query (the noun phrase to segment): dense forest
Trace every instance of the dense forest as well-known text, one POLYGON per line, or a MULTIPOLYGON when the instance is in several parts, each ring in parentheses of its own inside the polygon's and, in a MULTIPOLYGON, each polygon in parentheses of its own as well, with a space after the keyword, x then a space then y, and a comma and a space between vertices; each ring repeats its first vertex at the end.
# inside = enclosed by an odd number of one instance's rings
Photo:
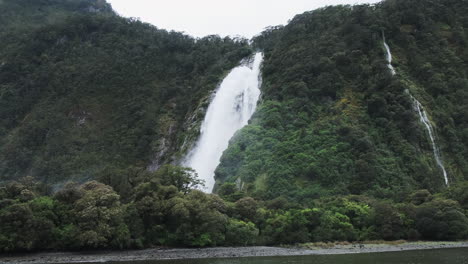
POLYGON ((238 134, 224 154, 216 174, 218 183, 243 181, 244 190, 256 198, 269 199, 282 195, 299 201, 339 194, 365 194, 373 197, 398 200, 412 190, 427 189, 433 192, 441 191, 445 188, 444 177, 434 158, 430 139, 414 108, 409 92, 422 102, 433 124, 450 183, 454 185, 468 180, 467 106, 468 102, 468 34, 467 1, 452 1, 448 0, 424 1, 388 0, 376 5, 328 7, 296 16, 286 27, 272 27, 256 38, 254 43, 265 51, 265 61, 263 69, 263 100, 249 125, 238 134), (393 76, 387 67, 386 55, 383 43, 384 34, 393 52, 397 75, 393 76))
POLYGON ((148 166, 155 169, 162 164, 171 161, 186 140, 190 125, 187 121, 200 106, 201 102, 215 89, 225 73, 251 52, 246 40, 210 36, 197 40, 184 34, 162 30, 136 20, 117 17, 102 1, 50 0, 39 1, 13 0, 3 0, 0 5, 2 16, 1 39, 7 39, 0 47, 0 180, 7 180, 30 175, 49 183, 64 183, 71 179, 80 181, 100 178, 131 166, 148 166), (103 7, 94 6, 100 3, 103 7))
POLYGON ((129 169, 126 174, 131 175, 132 188, 127 192, 116 193, 112 187, 96 181, 87 182, 83 184, 69 183, 53 195, 43 183, 36 182, 30 177, 6 184, 0 192, 0 252, 40 250, 65 250, 142 248, 156 246, 190 247, 266 245, 291 244, 322 241, 340 241, 395 240, 403 239, 412 240, 455 240, 468 238, 468 186, 453 188, 435 196, 426 190, 414 191, 398 203, 364 196, 352 195, 320 198, 306 204, 291 202, 282 197, 264 201, 255 199, 237 190, 235 184, 225 184, 217 196, 192 189, 200 184, 192 170, 166 164, 154 173, 143 169, 129 169))
POLYGON ((134 19, 120 18, 104 0, 0 0, 0 178, 0 252, 43 250, 122 249, 158 246, 188 247, 292 244, 323 241, 408 240, 468 240, 468 111, 468 0, 387 0, 375 5, 325 7, 296 16, 287 25, 269 28, 251 41, 213 36, 198 39, 176 32, 168 32, 134 19), (211 95, 227 72, 257 49, 264 52, 262 98, 250 124, 237 133, 224 153, 216 174, 217 183, 214 194, 203 193, 196 188, 204 184, 190 168, 179 167, 177 163, 198 136, 198 129, 211 95), (423 104, 434 127, 444 164, 448 172, 450 185, 446 186, 440 169, 435 162, 429 137, 415 110, 409 92, 423 104), (395 76, 388 70, 383 40, 384 35, 394 54, 395 76))

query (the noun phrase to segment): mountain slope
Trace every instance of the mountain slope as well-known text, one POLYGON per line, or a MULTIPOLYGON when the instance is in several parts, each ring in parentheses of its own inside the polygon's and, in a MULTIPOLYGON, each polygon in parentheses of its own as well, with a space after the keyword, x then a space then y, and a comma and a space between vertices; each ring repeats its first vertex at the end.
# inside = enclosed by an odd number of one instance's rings
POLYGON ((83 0, 55 1, 3 0, 0 5, 2 27, 0 33, 6 40, 0 44, 0 178, 6 180, 31 175, 50 183, 72 180, 102 179, 107 183, 118 183, 127 168, 133 166, 154 169, 183 155, 197 135, 197 127, 210 94, 226 73, 255 48, 264 50, 262 101, 250 124, 233 139, 216 173, 219 188, 224 182, 237 182, 245 192, 258 198, 268 199, 283 195, 302 201, 335 194, 365 194, 376 197, 397 199, 406 193, 422 188, 437 191, 444 189, 444 178, 434 159, 428 135, 413 107, 408 91, 422 102, 432 122, 451 183, 464 181, 468 171, 467 95, 466 1, 409 1, 389 0, 377 5, 328 7, 296 16, 286 27, 273 27, 254 39, 253 48, 246 41, 212 36, 196 40, 180 33, 164 31, 138 21, 117 17, 105 1, 83 0), (393 77, 386 66, 383 33, 394 54, 394 65, 398 74, 393 77))
POLYGON ((154 163, 154 168, 165 162, 171 161, 172 157, 180 148, 186 135, 181 133, 185 129, 187 116, 191 116, 202 100, 210 94, 225 73, 251 52, 246 42, 213 36, 197 40, 180 33, 164 31, 138 21, 117 17, 104 1, 10 1, 4 0, 0 5, 13 19, 2 29, 3 35, 16 35, 0 50, 0 179, 5 180, 31 175, 49 183, 63 182, 72 179, 81 181, 116 174, 116 170, 134 166, 146 167, 154 163), (38 25, 36 14, 44 23, 38 25), (95 6, 102 4, 102 11, 95 6), (21 12, 23 7, 29 8, 21 12), (37 12, 36 8, 45 12, 37 12))
POLYGON ((89 0, 0 0, 0 116, 0 252, 117 249, 169 246, 184 247, 278 245, 314 242, 392 240, 463 240, 468 238, 468 189, 466 156, 468 143, 467 16, 468 2, 463 0, 388 0, 376 6, 347 6, 329 7, 296 16, 289 25, 270 28, 248 45, 246 41, 212 36, 197 40, 177 32, 167 32, 137 21, 116 16, 105 2, 89 0), (217 170, 217 194, 208 194, 196 189, 201 183, 192 170, 172 165, 192 146, 213 90, 227 72, 256 49, 264 51, 262 99, 250 124, 234 136, 217 170), (427 129, 420 121, 410 94, 419 100, 428 114, 450 181, 450 187, 446 188, 442 172, 435 161, 427 129), (383 39, 384 34, 394 56, 395 76, 389 69, 383 39), (71 182, 61 186, 61 182, 97 179, 82 183, 71 182))
POLYGON ((255 39, 256 46, 265 49, 263 100, 250 125, 237 134, 224 154, 216 173, 218 187, 225 182, 243 182, 244 191, 259 198, 269 199, 282 195, 301 200, 336 194, 367 194, 376 197, 401 199, 402 195, 416 189, 440 190, 445 186, 443 176, 433 157, 432 148, 426 131, 413 108, 413 104, 406 90, 415 95, 423 103, 435 127, 444 162, 452 184, 468 178, 468 165, 465 158, 468 153, 466 111, 468 103, 467 40, 467 1, 411 1, 389 0, 376 5, 328 7, 296 16, 287 26, 272 28, 255 39), (383 31, 394 53, 397 75, 393 77, 387 67, 382 37, 383 31))

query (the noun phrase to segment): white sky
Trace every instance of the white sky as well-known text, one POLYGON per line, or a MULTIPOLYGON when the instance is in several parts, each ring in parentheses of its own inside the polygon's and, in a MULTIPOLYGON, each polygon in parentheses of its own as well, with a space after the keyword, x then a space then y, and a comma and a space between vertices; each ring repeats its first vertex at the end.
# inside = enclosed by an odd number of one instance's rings
POLYGON ((298 14, 325 6, 341 4, 376 3, 381 0, 107 0, 120 15, 127 17, 132 17, 139 18, 141 21, 150 23, 162 29, 180 31, 196 37, 202 37, 207 35, 216 34, 223 36, 234 36, 239 35, 250 38, 259 33, 266 27, 284 24, 298 14))

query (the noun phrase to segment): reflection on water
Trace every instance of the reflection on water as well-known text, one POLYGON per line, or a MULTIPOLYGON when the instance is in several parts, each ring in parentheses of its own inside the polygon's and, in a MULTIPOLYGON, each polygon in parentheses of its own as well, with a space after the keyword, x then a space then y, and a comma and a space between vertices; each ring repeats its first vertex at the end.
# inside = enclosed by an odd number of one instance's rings
POLYGON ((433 250, 411 251, 384 253, 359 254, 347 255, 333 255, 311 256, 283 257, 266 257, 248 258, 226 259, 212 259, 190 260, 176 260, 154 261, 121 262, 117 262, 121 264, 339 264, 343 263, 350 264, 468 264, 468 249, 464 248, 460 249, 449 249, 433 250))

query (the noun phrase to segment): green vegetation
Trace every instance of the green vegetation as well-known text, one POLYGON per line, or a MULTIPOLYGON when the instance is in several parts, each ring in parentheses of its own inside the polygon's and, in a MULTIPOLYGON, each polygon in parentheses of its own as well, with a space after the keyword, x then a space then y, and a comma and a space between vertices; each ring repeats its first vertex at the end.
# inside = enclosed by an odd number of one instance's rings
POLYGON ((466 0, 387 0, 377 5, 328 7, 296 16, 288 25, 270 28, 254 39, 252 46, 245 40, 213 36, 197 39, 175 32, 167 32, 136 20, 118 17, 103 0, 0 0, 0 7, 0 191, 0 252, 48 250, 119 249, 158 246, 187 246, 191 247, 269 245, 341 241, 392 240, 468 240, 468 129, 468 4, 466 0), (196 189, 201 183, 192 170, 168 164, 178 159, 197 135, 197 128, 210 94, 226 73, 255 49, 262 49, 265 55, 261 104, 250 123, 232 139, 216 172, 216 194, 206 194, 196 189), (440 170, 435 163, 428 135, 418 119, 406 89, 423 103, 434 125, 451 186, 446 187, 440 170), (383 31, 394 54, 394 66, 399 74, 392 76, 387 68, 382 40, 383 31))
POLYGON ((126 19, 93 7, 102 1, 48 1, 6 0, 0 4, 0 11, 6 26, 1 28, 0 37, 7 40, 0 47, 0 180, 16 179, 30 175, 50 183, 65 182, 70 179, 80 180, 96 179, 130 166, 150 166, 153 162, 156 167, 172 160, 187 136, 188 119, 207 95, 214 90, 225 73, 251 52, 246 41, 210 36, 196 40, 180 33, 164 31, 132 19, 126 19))
POLYGON ((263 100, 250 125, 246 127, 233 139, 216 172, 218 187, 225 182, 238 183, 246 193, 258 199, 270 199, 283 195, 292 201, 305 202, 326 196, 355 194, 398 201, 415 190, 422 189, 438 192, 445 188, 444 179, 434 159, 427 131, 421 123, 405 90, 409 91, 423 103, 435 127, 439 146, 452 184, 463 184, 468 178, 467 106, 468 102, 468 38, 467 1, 439 0, 435 1, 388 0, 374 6, 344 6, 328 7, 296 16, 287 26, 270 28, 255 39, 254 44, 265 51, 265 60, 263 68, 263 100), (388 69, 382 38, 383 31, 393 52, 397 75, 392 77, 388 69))
POLYGON ((290 203, 283 197, 268 201, 256 200, 241 193, 232 193, 226 187, 223 195, 207 194, 191 188, 200 184, 193 172, 189 169, 167 165, 152 173, 142 168, 132 168, 127 171, 129 178, 126 184, 130 192, 117 193, 111 186, 94 181, 81 184, 69 183, 52 195, 48 186, 34 181, 29 177, 0 186, 0 252, 47 250, 119 249, 159 246, 181 246, 188 247, 270 245, 338 241, 396 240, 400 239, 413 240, 455 240, 468 238, 468 185, 448 189, 446 193, 433 195, 427 190, 416 191, 402 198, 402 202, 398 203, 362 196, 352 195, 318 199, 309 204, 290 203), (454 193, 457 200, 450 199, 454 193), (239 199, 231 200, 236 194, 239 199))

